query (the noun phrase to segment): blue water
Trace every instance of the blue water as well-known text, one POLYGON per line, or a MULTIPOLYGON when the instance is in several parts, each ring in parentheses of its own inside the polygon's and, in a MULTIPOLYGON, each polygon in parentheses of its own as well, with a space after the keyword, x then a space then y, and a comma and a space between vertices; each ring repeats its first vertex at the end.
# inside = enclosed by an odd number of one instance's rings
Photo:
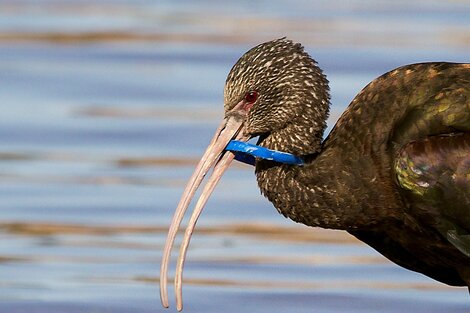
MULTIPOLYGON (((329 77, 333 102, 330 127, 360 89, 380 74, 404 64, 426 61, 468 62, 470 43, 470 2, 466 1, 235 1, 178 1, 22 1, 0 1, 0 312, 161 312, 157 280, 161 253, 171 216, 185 183, 221 118, 223 85, 228 71, 241 54, 257 43, 284 36, 303 43, 329 77)), ((185 312, 467 312, 470 308, 467 289, 445 286, 419 274, 399 268, 345 233, 306 228, 281 217, 267 200, 260 196, 251 167, 237 164, 225 176, 206 207, 190 249, 185 274, 185 312)))

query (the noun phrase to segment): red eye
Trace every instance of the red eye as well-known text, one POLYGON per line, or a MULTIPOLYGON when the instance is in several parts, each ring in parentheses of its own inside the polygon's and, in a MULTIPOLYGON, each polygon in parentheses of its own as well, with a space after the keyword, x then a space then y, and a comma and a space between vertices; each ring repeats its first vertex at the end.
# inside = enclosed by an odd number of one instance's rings
POLYGON ((255 91, 251 91, 246 93, 244 99, 247 103, 252 104, 256 101, 258 97, 258 93, 255 91))

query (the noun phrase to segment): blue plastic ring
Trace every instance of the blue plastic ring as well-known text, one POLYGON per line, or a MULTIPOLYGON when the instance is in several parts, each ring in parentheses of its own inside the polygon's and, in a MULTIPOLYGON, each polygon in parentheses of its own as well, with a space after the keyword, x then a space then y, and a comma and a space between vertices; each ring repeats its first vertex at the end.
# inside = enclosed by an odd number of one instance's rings
POLYGON ((226 146, 225 150, 235 152, 236 156, 236 159, 242 162, 253 165, 255 164, 255 158, 259 158, 286 164, 297 165, 304 165, 303 159, 299 157, 289 153, 268 149, 264 147, 240 141, 235 140, 231 140, 227 146, 226 146))

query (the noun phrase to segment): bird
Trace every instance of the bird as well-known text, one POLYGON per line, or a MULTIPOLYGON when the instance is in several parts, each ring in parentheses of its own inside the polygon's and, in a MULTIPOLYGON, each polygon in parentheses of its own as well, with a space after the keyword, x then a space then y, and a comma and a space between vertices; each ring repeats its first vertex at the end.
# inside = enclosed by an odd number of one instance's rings
POLYGON ((470 287, 470 63, 433 62, 405 65, 383 74, 364 87, 351 102, 326 138, 324 134, 330 106, 329 82, 315 60, 307 53, 302 45, 284 37, 257 45, 244 54, 234 65, 228 75, 224 89, 224 118, 188 183, 172 220, 162 258, 160 278, 160 295, 163 307, 168 307, 167 281, 168 265, 173 244, 185 212, 207 173, 212 170, 188 223, 180 249, 175 276, 176 307, 182 309, 182 274, 187 248, 199 215, 220 178, 235 157, 235 152, 225 149, 231 141, 245 142, 257 137, 256 146, 293 155, 302 159, 304 164, 288 164, 256 156, 254 160, 256 178, 262 194, 272 203, 279 213, 296 222, 315 227, 344 230, 370 246, 394 263, 448 285, 470 287))

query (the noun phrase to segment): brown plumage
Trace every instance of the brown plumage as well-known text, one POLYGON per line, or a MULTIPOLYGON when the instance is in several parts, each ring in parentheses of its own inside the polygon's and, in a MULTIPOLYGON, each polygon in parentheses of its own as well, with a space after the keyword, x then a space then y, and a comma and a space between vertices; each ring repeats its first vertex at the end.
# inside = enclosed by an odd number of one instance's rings
POLYGON ((346 230, 401 266, 422 273, 446 284, 470 287, 470 64, 430 63, 408 65, 389 72, 374 80, 356 96, 326 139, 322 139, 329 108, 328 82, 314 60, 304 51, 302 46, 285 39, 279 39, 262 44, 250 50, 235 64, 227 78, 225 89, 225 118, 190 182, 177 210, 170 230, 162 264, 161 286, 162 303, 167 306, 166 273, 170 250, 182 216, 195 190, 210 167, 215 166, 214 173, 197 204, 185 238, 178 263, 176 283, 178 309, 181 309, 181 273, 187 246, 195 223, 210 193, 234 156, 222 150, 230 139, 245 140, 259 135, 258 145, 268 148, 292 153, 304 158, 307 162, 304 167, 257 159, 255 171, 260 189, 281 214, 297 222, 312 226, 346 230))

